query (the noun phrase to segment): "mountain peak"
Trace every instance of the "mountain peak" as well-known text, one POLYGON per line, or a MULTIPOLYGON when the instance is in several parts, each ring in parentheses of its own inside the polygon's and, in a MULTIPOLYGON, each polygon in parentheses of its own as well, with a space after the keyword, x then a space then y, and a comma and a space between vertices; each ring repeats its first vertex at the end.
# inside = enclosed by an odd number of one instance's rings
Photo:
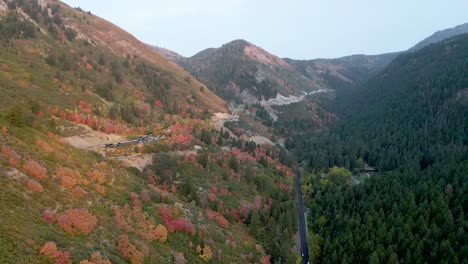
POLYGON ((231 41, 223 45, 224 46, 244 46, 251 45, 253 44, 243 39, 237 39, 232 41, 231 41))

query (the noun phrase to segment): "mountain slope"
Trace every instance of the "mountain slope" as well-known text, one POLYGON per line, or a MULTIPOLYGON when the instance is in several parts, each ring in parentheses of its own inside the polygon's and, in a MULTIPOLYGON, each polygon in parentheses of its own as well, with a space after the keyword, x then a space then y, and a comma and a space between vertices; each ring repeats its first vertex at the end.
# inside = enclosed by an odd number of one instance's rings
POLYGON ((434 43, 436 43, 455 36, 458 35, 468 33, 468 23, 464 23, 466 24, 459 25, 455 27, 439 31, 428 37, 417 44, 413 47, 408 50, 410 51, 415 51, 434 43))
POLYGON ((250 263, 280 261, 294 263, 298 253, 294 248, 294 235, 297 231, 292 190, 292 170, 280 163, 280 148, 263 147, 231 137, 223 131, 217 131, 211 123, 212 112, 228 111, 223 101, 181 68, 153 52, 151 48, 106 21, 57 1, 19 1, 0 1, 0 131, 0 263, 173 263, 237 262, 250 263))

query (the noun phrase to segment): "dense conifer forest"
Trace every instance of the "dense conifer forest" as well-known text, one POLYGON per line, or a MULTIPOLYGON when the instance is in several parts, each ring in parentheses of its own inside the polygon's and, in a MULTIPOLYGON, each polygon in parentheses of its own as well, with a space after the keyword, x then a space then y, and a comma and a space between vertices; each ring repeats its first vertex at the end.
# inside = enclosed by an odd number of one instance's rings
POLYGON ((313 172, 306 180, 312 217, 309 218, 310 238, 312 262, 318 263, 466 263, 468 256, 467 234, 468 224, 466 217, 468 205, 468 99, 467 95, 468 81, 468 35, 463 35, 414 52, 401 55, 385 70, 373 78, 355 94, 341 94, 330 108, 339 113, 340 120, 330 131, 319 136, 298 136, 287 142, 288 147, 293 148, 301 159, 306 161, 313 172), (348 180, 336 181, 324 172, 336 165, 354 172, 360 183, 349 184, 349 176, 341 172, 348 180), (359 175, 364 163, 375 166, 378 172, 369 176, 359 175))

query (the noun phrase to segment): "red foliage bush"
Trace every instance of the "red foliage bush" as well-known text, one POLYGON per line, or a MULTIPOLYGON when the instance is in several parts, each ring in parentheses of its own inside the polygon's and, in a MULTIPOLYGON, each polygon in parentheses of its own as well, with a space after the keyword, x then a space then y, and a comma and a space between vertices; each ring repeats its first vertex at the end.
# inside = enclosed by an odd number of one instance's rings
POLYGON ((192 223, 187 222, 184 218, 182 218, 172 219, 172 216, 169 209, 165 206, 161 206, 159 207, 161 215, 161 216, 169 232, 173 233, 180 230, 193 235, 195 234, 195 229, 192 223))
POLYGON ((53 210, 49 208, 48 208, 43 212, 42 216, 43 220, 50 224, 51 224, 57 221, 56 215, 55 214, 53 210))
POLYGON ((42 193, 44 190, 43 186, 38 182, 34 180, 30 179, 29 179, 27 184, 27 188, 32 191, 35 192, 42 193))
POLYGON ((97 224, 98 220, 95 216, 88 212, 88 210, 83 208, 78 209, 69 209, 65 211, 65 212, 58 216, 58 222, 61 228, 68 233, 73 236, 80 233, 87 234, 91 233, 97 224))
POLYGON ((155 107, 160 108, 158 109, 163 109, 164 107, 164 106, 161 101, 157 100, 155 100, 154 103, 155 107))
POLYGON ((140 200, 139 199, 139 198, 138 194, 132 192, 130 195, 130 197, 132 201, 133 208, 136 209, 141 210, 142 206, 142 204, 140 200))
POLYGON ((151 197, 147 189, 144 189, 142 190, 140 195, 142 200, 145 202, 147 202, 151 200, 151 197))
POLYGON ((208 208, 207 207, 206 211, 208 219, 213 220, 211 219, 215 219, 219 226, 223 228, 228 228, 229 223, 227 219, 222 215, 219 213, 212 210, 208 208))
POLYGON ((208 194, 208 200, 212 202, 213 202, 217 199, 215 194, 211 192, 208 194))
POLYGON ((41 165, 37 162, 33 160, 28 160, 23 166, 23 168, 27 174, 28 173, 31 176, 38 180, 44 180, 48 178, 47 175, 47 169, 41 165))

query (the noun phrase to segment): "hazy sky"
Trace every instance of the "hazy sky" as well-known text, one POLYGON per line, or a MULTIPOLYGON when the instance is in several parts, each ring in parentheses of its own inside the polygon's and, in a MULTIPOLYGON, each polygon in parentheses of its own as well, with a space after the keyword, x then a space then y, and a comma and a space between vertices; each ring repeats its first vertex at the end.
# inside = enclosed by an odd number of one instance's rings
POLYGON ((387 52, 405 50, 436 31, 468 22, 468 0, 443 1, 439 0, 221 0, 137 0, 133 1, 115 0, 65 0, 70 6, 83 8, 116 24, 131 33, 144 42, 171 49, 185 56, 190 56, 208 47, 216 47, 235 39, 245 39, 281 57, 288 57, 296 59, 311 59, 321 57, 336 57, 354 54, 377 54, 387 52))

